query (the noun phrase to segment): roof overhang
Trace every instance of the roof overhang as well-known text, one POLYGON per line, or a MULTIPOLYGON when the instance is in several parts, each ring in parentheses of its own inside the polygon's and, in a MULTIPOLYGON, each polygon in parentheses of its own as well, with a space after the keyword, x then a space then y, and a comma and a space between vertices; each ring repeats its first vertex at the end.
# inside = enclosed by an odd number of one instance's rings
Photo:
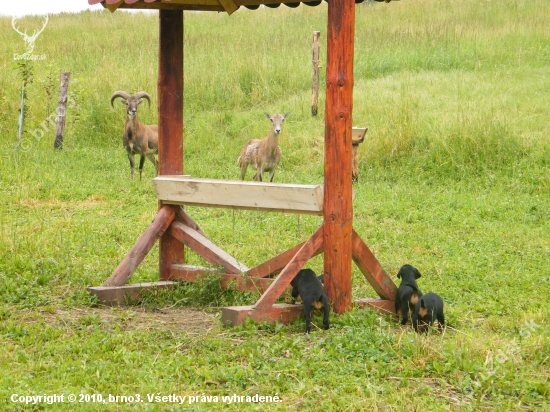
MULTIPOLYGON (((253 10, 257 9, 261 5, 273 8, 279 7, 282 3, 291 8, 297 7, 302 3, 309 6, 316 6, 321 4, 323 0, 318 0, 299 2, 292 0, 214 0, 88 0, 90 5, 101 4, 106 8, 113 12, 120 8, 123 9, 165 10, 186 10, 226 12, 230 15, 242 6, 253 10)), ((389 2, 392 0, 374 0, 380 2, 389 2)), ((365 0, 355 0, 355 3, 361 3, 365 0)))

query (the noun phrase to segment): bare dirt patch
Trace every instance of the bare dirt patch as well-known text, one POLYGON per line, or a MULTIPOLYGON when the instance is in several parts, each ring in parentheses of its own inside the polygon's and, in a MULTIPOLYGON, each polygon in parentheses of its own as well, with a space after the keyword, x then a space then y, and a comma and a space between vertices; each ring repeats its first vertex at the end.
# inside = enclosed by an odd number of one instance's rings
POLYGON ((121 331, 134 331, 138 330, 182 332, 190 336, 199 336, 206 335, 219 326, 217 314, 207 313, 199 309, 191 308, 146 309, 134 307, 100 307, 98 308, 72 308, 68 309, 50 308, 40 311, 19 311, 16 316, 22 321, 28 323, 34 323, 43 322, 48 325, 60 327, 79 327, 91 325, 98 325, 107 330, 112 330, 117 328, 121 331))

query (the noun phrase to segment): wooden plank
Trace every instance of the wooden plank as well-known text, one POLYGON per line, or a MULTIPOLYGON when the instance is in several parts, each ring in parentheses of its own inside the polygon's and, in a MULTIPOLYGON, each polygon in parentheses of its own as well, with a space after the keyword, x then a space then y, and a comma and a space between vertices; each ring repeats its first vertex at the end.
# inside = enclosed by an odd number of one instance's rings
POLYGON ((394 301, 396 298, 397 288, 393 281, 386 273, 374 255, 356 232, 353 229, 352 240, 353 259, 356 264, 367 280, 375 290, 378 295, 383 299, 394 301))
MULTIPOLYGON (((172 11, 160 10, 159 15, 159 59, 158 82, 158 124, 159 142, 158 149, 159 175, 179 174, 183 173, 183 46, 183 11, 172 11)), ((171 267, 173 263, 184 262, 184 249, 182 245, 166 233, 160 240, 159 247, 159 272, 161 281, 171 278, 171 267)), ((159 209, 164 204, 159 201, 159 209)))
POLYGON ((326 84, 325 133, 324 204, 324 288, 335 312, 339 314, 349 310, 352 303, 351 285, 352 233, 352 125, 353 91, 354 32, 355 22, 355 0, 329 0, 328 6, 327 55, 326 84))
POLYGON ((232 289, 246 292, 250 292, 262 294, 275 279, 253 277, 237 274, 220 273, 217 269, 175 264, 173 267, 173 279, 183 280, 189 282, 196 282, 208 276, 216 276, 220 278, 220 286, 227 289, 230 285, 232 289))
POLYGON ((282 212, 321 215, 323 202, 323 185, 317 185, 277 184, 273 183, 232 181, 192 178, 184 176, 159 176, 153 180, 158 199, 165 204, 190 205, 253 210, 276 211, 282 212))
POLYGON ((203 236, 207 238, 206 234, 201 230, 197 223, 193 220, 191 216, 189 215, 180 207, 177 212, 176 217, 177 220, 181 222, 195 230, 203 236))
POLYGON ((323 245, 323 224, 303 245, 298 252, 289 262, 275 280, 263 294, 254 306, 256 310, 262 311, 272 306, 281 295, 302 267, 323 245))
POLYGON ((156 3, 142 3, 130 4, 122 3, 119 7, 120 9, 149 10, 179 11, 210 11, 221 12, 225 11, 218 0, 202 1, 204 0, 191 0, 186 4, 164 3, 154 2, 156 3))
POLYGON ((104 286, 121 286, 125 284, 150 250, 154 244, 165 232, 173 220, 176 212, 175 208, 171 206, 163 206, 160 210, 154 220, 149 226, 144 233, 138 240, 129 252, 117 267, 110 277, 104 282, 104 286))
POLYGON ((212 264, 222 266, 228 273, 240 274, 249 270, 246 266, 240 263, 209 240, 195 230, 187 226, 180 222, 174 221, 168 230, 167 233, 190 248, 207 261, 212 264))
POLYGON ((303 313, 303 309, 302 305, 281 304, 274 304, 274 305, 262 310, 255 310, 253 306, 238 306, 226 307, 222 309, 222 324, 225 326, 235 326, 242 325, 247 317, 252 319, 257 322, 262 322, 266 321, 270 323, 277 323, 288 324, 300 318, 303 313))
POLYGON ((229 16, 230 15, 236 11, 239 7, 240 6, 237 6, 233 0, 219 0, 219 2, 223 7, 229 16))
POLYGON ((353 145, 357 145, 363 142, 366 136, 366 132, 368 131, 368 128, 364 128, 354 127, 352 129, 352 143, 353 145))
POLYGON ((211 275, 222 275, 223 273, 219 269, 202 267, 182 264, 172 264, 172 278, 170 279, 175 279, 187 281, 194 281, 199 279, 203 277, 207 277, 211 275))
MULTIPOLYGON (((116 3, 119 9, 158 10, 186 10, 209 11, 215 11, 222 12, 227 10, 221 5, 219 0, 166 0, 150 2, 147 0, 133 3, 129 0, 125 2, 121 0, 116 3)), ((251 6, 257 8, 261 5, 267 5, 273 7, 283 4, 288 4, 289 7, 295 7, 300 4, 294 0, 234 0, 235 6, 251 6)), ((102 0, 101 4, 110 10, 111 5, 102 0)), ((89 0, 90 4, 100 3, 97 0, 89 0)), ((319 5, 314 2, 306 2, 310 5, 319 5)), ((392 0, 383 0, 389 2, 392 0)))
MULTIPOLYGON (((258 322, 262 322, 266 321, 270 323, 278 322, 279 323, 288 324, 299 319, 303 314, 303 305, 279 304, 275 304, 267 310, 260 311, 255 310, 253 306, 237 306, 227 307, 222 309, 222 324, 225 326, 238 326, 243 324, 246 318, 250 318, 258 322)), ((395 302, 390 300, 372 299, 356 299, 355 304, 364 309, 368 308, 372 308, 383 314, 394 314, 395 302)))
POLYGON ((379 312, 383 314, 395 314, 395 301, 389 300, 378 299, 374 299, 368 298, 370 299, 356 299, 355 301, 356 305, 364 309, 369 308, 373 308, 379 312))
POLYGON ((124 2, 121 0, 116 3, 111 4, 107 3, 108 4, 103 3, 103 7, 104 7, 112 13, 114 13, 120 6, 124 5, 124 2))
MULTIPOLYGON (((292 248, 269 260, 253 268, 246 272, 245 276, 262 277, 267 277, 279 273, 298 252, 305 243, 306 242, 302 242, 302 243, 292 248)), ((323 253, 324 248, 322 247, 311 256, 314 257, 319 254, 323 253)))
POLYGON ((120 286, 105 287, 107 286, 91 287, 87 288, 88 292, 94 295, 98 296, 100 303, 105 305, 112 306, 122 305, 126 303, 136 303, 144 297, 148 293, 156 289, 170 288, 177 284, 176 282, 163 281, 159 282, 142 283, 120 286))
POLYGON ((274 280, 270 278, 263 278, 232 274, 223 274, 220 285, 226 289, 231 286, 232 289, 247 292, 257 293, 261 295, 266 290, 267 290, 274 280))

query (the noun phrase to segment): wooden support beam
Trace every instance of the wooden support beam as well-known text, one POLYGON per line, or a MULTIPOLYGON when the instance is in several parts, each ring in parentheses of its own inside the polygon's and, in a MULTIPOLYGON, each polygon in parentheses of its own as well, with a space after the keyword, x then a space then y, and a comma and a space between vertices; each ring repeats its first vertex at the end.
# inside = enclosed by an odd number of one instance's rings
POLYGON ((184 211, 182 207, 179 207, 176 216, 177 220, 181 222, 195 230, 200 234, 206 238, 207 238, 206 234, 201 230, 197 223, 193 220, 191 216, 184 211))
MULTIPOLYGON (((263 263, 251 269, 245 273, 246 276, 259 277, 266 277, 274 275, 280 272, 288 263, 299 251, 303 246, 306 242, 302 242, 302 243, 263 263)), ((315 257, 319 254, 323 253, 324 248, 320 247, 311 257, 315 257)))
POLYGON ((229 15, 230 15, 236 11, 239 7, 240 6, 237 6, 233 0, 219 0, 219 2, 227 13, 229 15))
MULTIPOLYGON (((158 151, 159 175, 183 174, 183 107, 184 103, 183 86, 183 10, 160 10, 159 15, 159 60, 158 83, 158 128, 159 140, 158 151)), ((184 247, 167 234, 160 239, 159 248, 159 273, 161 281, 171 278, 171 265, 180 262, 184 262, 184 247)), ((164 204, 159 201, 159 209, 164 204)))
POLYGON ((254 307, 256 311, 264 311, 271 307, 281 295, 302 267, 323 245, 323 224, 303 245, 298 252, 289 262, 275 280, 263 294, 257 302, 254 307))
POLYGON ((220 285, 226 289, 231 286, 232 289, 247 292, 257 293, 261 295, 264 291, 268 289, 271 284, 274 280, 270 278, 262 278, 246 276, 242 275, 230 274, 223 274, 220 285))
POLYGON ((225 326, 235 326, 242 325, 247 317, 252 319, 257 322, 262 322, 266 321, 270 323, 278 322, 284 324, 288 324, 297 319, 303 314, 303 310, 302 305, 282 304, 274 304, 274 305, 262 310, 255 310, 253 306, 239 306, 227 307, 222 309, 222 324, 225 326))
POLYGON ((261 278, 229 273, 221 273, 217 270, 212 268, 207 268, 176 264, 173 267, 173 279, 183 280, 189 282, 196 282, 203 278, 210 276, 216 276, 220 278, 220 286, 227 289, 230 285, 232 289, 246 292, 250 292, 262 294, 274 280, 270 278, 261 278))
POLYGON ((378 295, 383 299, 394 301, 396 298, 397 288, 393 281, 386 273, 374 255, 356 232, 353 229, 352 240, 353 259, 356 264, 367 280, 375 290, 378 295))
POLYGON ((328 7, 326 89, 325 125, 324 213, 324 287, 332 306, 333 311, 339 314, 349 310, 352 303, 351 285, 352 233, 352 126, 355 7, 355 0, 329 0, 328 7))
POLYGON ((232 181, 194 178, 187 176, 157 176, 153 181, 158 199, 165 204, 171 204, 216 207, 238 209, 272 211, 306 214, 321 215, 323 202, 323 185, 317 185, 279 184, 275 183, 232 181))
POLYGON ((157 289, 170 288, 178 283, 173 282, 162 281, 160 282, 142 283, 120 286, 116 286, 106 287, 108 286, 91 287, 87 288, 88 292, 94 295, 98 296, 100 303, 109 306, 115 306, 122 305, 126 303, 137 303, 147 294, 157 289))
POLYGON ((355 302, 359 307, 364 309, 369 308, 373 308, 379 312, 383 314, 395 314, 395 301, 390 300, 376 299, 356 299, 355 302))
MULTIPOLYGON (((288 324, 299 319, 303 314, 303 305, 281 304, 275 304, 266 311, 255 310, 253 306, 239 306, 227 307, 222 309, 222 324, 225 326, 237 326, 242 325, 247 317, 252 319, 258 322, 262 322, 266 321, 270 323, 279 322, 277 323, 288 324)), ((372 299, 357 299, 354 303, 362 309, 374 309, 383 314, 394 314, 395 306, 395 302, 390 300, 372 299)))
POLYGON ((149 226, 144 233, 138 240, 129 252, 117 267, 110 277, 104 282, 104 286, 121 286, 125 284, 150 250, 156 241, 163 235, 174 219, 177 210, 172 206, 163 206, 158 213, 154 220, 149 226))
POLYGON ((124 3, 123 0, 119 0, 119 1, 114 3, 112 2, 103 3, 103 6, 107 8, 111 13, 113 13, 124 3))
POLYGON ((366 132, 368 131, 368 128, 354 127, 352 129, 352 143, 353 145, 357 145, 363 142, 366 136, 366 132))
POLYGON ((220 270, 215 268, 209 268, 196 266, 181 264, 172 264, 172 276, 171 280, 175 279, 180 280, 192 282, 200 279, 206 277, 213 275, 220 276, 224 274, 220 270))
POLYGON ((240 274, 249 270, 246 266, 240 263, 213 243, 208 239, 195 230, 187 226, 180 222, 174 221, 166 233, 187 246, 211 264, 222 266, 228 273, 240 274))

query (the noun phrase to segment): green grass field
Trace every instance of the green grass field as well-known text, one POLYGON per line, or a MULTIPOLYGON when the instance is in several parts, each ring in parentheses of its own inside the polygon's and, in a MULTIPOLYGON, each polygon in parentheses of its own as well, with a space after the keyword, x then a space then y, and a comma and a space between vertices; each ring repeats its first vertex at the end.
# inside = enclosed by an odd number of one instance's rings
MULTIPOLYGON (((0 18, 0 341, 0 409, 10 411, 220 410, 439 411, 550 411, 550 30, 550 2, 542 0, 456 1, 404 0, 397 2, 357 6, 353 125, 368 127, 368 139, 360 147, 360 182, 354 185, 354 227, 393 278, 404 263, 414 264, 423 274, 418 283, 424 292, 435 291, 444 297, 449 328, 444 335, 419 336, 390 317, 356 309, 342 316, 331 315, 331 328, 305 335, 303 320, 288 326, 249 323, 239 328, 222 328, 219 319, 222 306, 254 303, 258 296, 220 288, 215 279, 148 296, 140 305, 113 309, 98 307, 85 288, 102 284, 154 217, 158 206, 151 182, 153 167, 146 162, 143 181, 131 181, 128 161, 121 142, 124 111, 120 103, 111 108, 109 99, 114 90, 148 91, 154 100, 151 109, 140 105, 140 120, 156 123, 158 15, 102 12, 53 15, 33 50, 47 59, 33 62, 33 82, 29 86, 23 143, 16 151, 21 80, 12 57, 25 49, 9 18, 0 18), (53 151, 54 131, 47 119, 56 109, 59 72, 71 71, 70 99, 63 151, 53 151), (27 405, 10 399, 14 395, 73 394, 85 402, 27 405), (282 403, 223 403, 221 396, 278 396, 282 403), (198 396, 195 403, 177 406, 167 401, 149 402, 147 395, 198 396), (108 395, 139 396, 145 402, 92 402, 108 395)), ((315 8, 240 10, 234 14, 185 13, 185 172, 198 177, 239 179, 237 156, 246 140, 266 136, 269 125, 263 112, 291 112, 279 141, 284 155, 274 180, 283 183, 323 183, 323 98, 317 119, 310 116, 312 31, 320 30, 325 59, 326 4, 315 8)), ((250 268, 306 239, 319 226, 321 218, 189 207, 189 212, 215 242, 250 268)), ((154 248, 131 281, 157 281, 158 248, 154 248)), ((353 297, 376 297, 373 290, 354 266, 353 297)), ((322 272, 322 256, 307 265, 322 272)), ((203 264, 189 253, 188 264, 203 264)))

